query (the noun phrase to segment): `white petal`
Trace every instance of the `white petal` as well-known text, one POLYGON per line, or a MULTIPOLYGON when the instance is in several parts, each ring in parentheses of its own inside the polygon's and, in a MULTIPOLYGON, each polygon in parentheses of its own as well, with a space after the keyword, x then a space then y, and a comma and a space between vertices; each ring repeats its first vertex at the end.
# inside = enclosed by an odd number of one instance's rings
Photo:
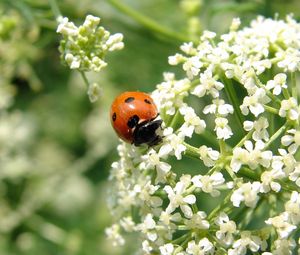
POLYGON ((192 195, 188 195, 185 197, 183 199, 184 202, 190 204, 194 204, 196 201, 196 197, 195 196, 191 194, 192 195))

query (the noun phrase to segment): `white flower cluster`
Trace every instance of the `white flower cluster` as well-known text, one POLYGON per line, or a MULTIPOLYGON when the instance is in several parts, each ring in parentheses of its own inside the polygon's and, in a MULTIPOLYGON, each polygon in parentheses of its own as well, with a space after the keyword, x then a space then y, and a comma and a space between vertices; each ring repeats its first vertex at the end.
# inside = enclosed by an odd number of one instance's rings
POLYGON ((294 254, 300 221, 300 155, 298 149, 300 145, 299 109, 296 82, 296 75, 300 68, 300 24, 295 21, 292 16, 287 16, 286 20, 276 20, 259 17, 251 23, 250 27, 239 30, 240 20, 234 18, 229 33, 222 35, 218 41, 215 33, 207 31, 202 34, 198 46, 187 42, 180 47, 184 54, 177 54, 169 58, 169 64, 174 65, 181 64, 187 76, 177 81, 173 73, 165 73, 163 81, 152 94, 164 122, 162 143, 152 148, 138 147, 123 143, 118 146, 120 160, 113 163, 110 177, 112 188, 109 202, 117 220, 115 224, 107 233, 114 244, 123 244, 122 232, 138 232, 142 238, 141 250, 143 254, 183 255, 216 254, 243 255, 252 253, 265 255, 294 254), (190 157, 194 158, 193 170, 185 169, 178 169, 178 161, 190 157), (284 207, 284 212, 276 211, 284 207))
POLYGON ((98 72, 108 64, 104 60, 107 53, 113 51, 122 49, 124 46, 123 39, 123 35, 119 33, 110 35, 110 33, 101 26, 99 26, 100 22, 100 18, 88 14, 82 26, 77 27, 73 22, 69 22, 68 18, 64 17, 60 17, 57 32, 63 35, 63 38, 60 42, 60 46, 59 48, 63 62, 67 64, 72 69, 76 69, 82 71, 93 71, 98 72))

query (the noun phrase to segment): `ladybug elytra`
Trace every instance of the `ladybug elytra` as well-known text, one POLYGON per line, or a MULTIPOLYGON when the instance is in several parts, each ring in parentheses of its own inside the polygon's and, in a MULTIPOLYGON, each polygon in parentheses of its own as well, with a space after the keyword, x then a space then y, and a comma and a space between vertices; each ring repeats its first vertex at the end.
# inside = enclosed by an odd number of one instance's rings
POLYGON ((162 121, 163 120, 157 119, 158 115, 158 111, 156 106, 152 98, 148 94, 141 92, 124 92, 115 98, 111 106, 110 115, 111 122, 114 129, 120 138, 126 142, 134 144, 135 146, 139 146, 143 144, 147 144, 148 146, 152 146, 156 145, 161 142, 162 138, 157 132, 161 127, 162 121))

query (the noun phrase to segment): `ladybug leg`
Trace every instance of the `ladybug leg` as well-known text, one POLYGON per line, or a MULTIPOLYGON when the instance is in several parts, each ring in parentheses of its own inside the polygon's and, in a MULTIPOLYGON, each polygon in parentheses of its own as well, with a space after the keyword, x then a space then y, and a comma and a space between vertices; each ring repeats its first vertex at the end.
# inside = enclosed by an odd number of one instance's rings
POLYGON ((157 120, 153 121, 149 121, 143 122, 138 124, 134 130, 133 135, 133 143, 135 146, 139 146, 142 144, 146 144, 150 146, 152 146, 157 145, 160 141, 161 143, 162 138, 158 133, 157 135, 157 130, 161 128, 162 120, 157 120))

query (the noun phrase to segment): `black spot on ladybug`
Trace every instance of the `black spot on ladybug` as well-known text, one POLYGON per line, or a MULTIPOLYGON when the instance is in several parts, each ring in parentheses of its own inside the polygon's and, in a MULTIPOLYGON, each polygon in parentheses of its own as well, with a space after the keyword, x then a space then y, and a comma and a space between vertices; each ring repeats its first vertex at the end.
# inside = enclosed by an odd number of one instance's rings
POLYGON ((134 127, 138 124, 139 120, 139 117, 136 115, 132 115, 134 116, 130 117, 127 123, 127 125, 129 128, 133 128, 134 127))
POLYGON ((135 98, 133 97, 129 97, 125 99, 126 104, 127 103, 131 103, 130 102, 134 101, 135 98))
POLYGON ((144 99, 144 102, 148 104, 152 104, 151 103, 148 99, 144 99))
POLYGON ((116 115, 115 111, 112 116, 112 120, 115 121, 117 116, 116 115))

